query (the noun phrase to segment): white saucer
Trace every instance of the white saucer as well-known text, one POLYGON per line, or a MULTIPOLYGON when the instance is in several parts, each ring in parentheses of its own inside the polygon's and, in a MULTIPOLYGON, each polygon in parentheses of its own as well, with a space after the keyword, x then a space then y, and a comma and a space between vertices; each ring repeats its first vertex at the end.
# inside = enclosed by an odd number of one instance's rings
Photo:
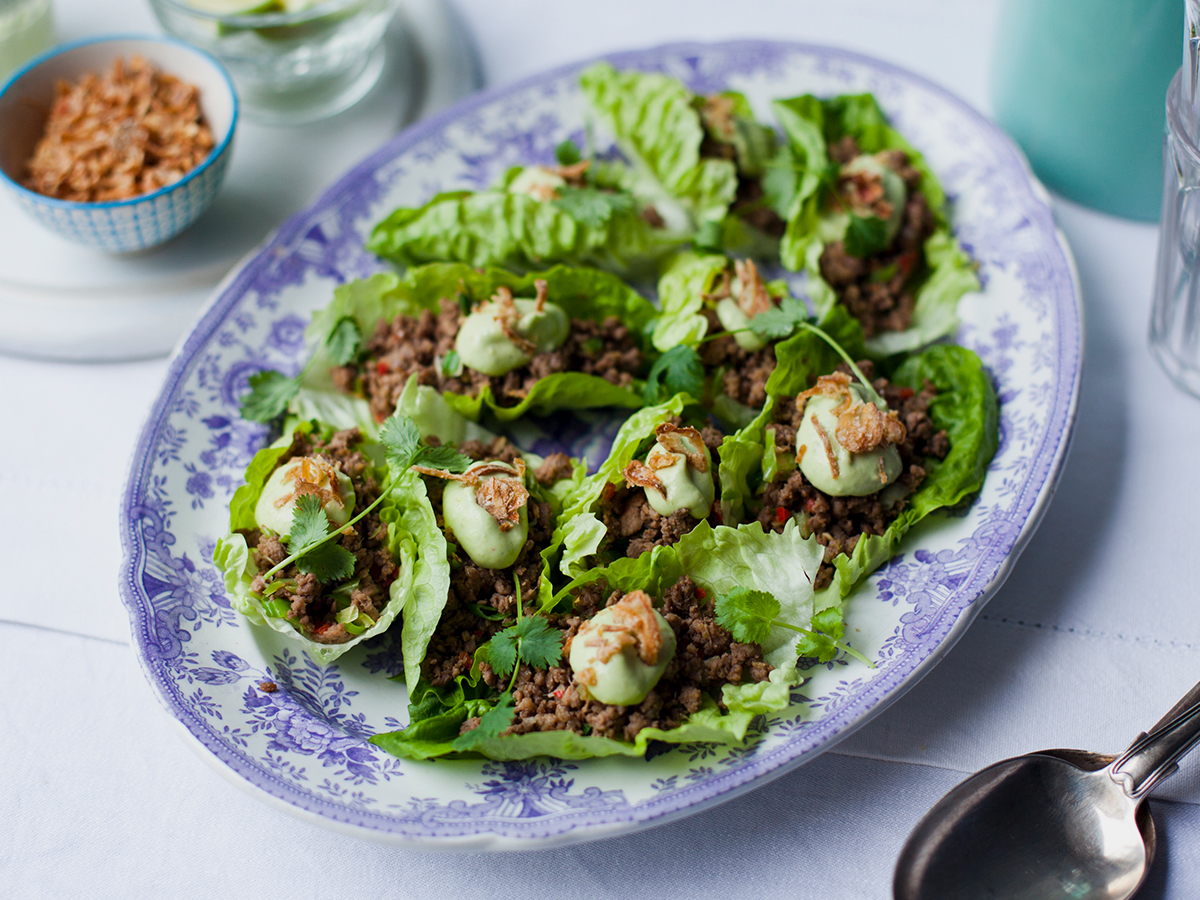
MULTIPOLYGON (((6 194, 0 194, 0 353, 73 361, 113 361, 165 355, 182 336, 223 276, 289 215, 308 206, 345 168, 407 125, 454 102, 480 86, 478 65, 469 39, 445 0, 401 0, 396 18, 386 36, 387 62, 379 83, 357 106, 328 120, 288 129, 240 123, 227 179, 214 205, 193 227, 165 245, 137 254, 109 255, 64 241, 31 221, 6 194)), ((113 30, 124 23, 114 16, 113 30)))

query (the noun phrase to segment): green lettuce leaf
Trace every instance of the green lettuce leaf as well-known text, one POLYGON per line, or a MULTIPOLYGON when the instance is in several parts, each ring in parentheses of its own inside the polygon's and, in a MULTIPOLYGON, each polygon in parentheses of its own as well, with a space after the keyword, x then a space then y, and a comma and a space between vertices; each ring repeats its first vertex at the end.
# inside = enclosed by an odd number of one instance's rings
MULTIPOLYGON (((700 708, 674 729, 645 728, 632 743, 566 731, 554 731, 480 738, 469 753, 456 753, 453 744, 464 721, 492 709, 493 701, 479 699, 481 685, 462 677, 453 688, 437 690, 421 684, 413 694, 408 728, 370 738, 372 743, 397 756, 422 759, 450 756, 482 756, 503 761, 545 756, 570 759, 611 756, 643 757, 651 740, 672 743, 706 742, 732 744, 743 740, 754 716, 777 712, 789 706, 791 689, 799 682, 794 632, 775 627, 763 648, 774 669, 766 682, 722 686, 721 708, 713 697, 704 697, 700 708)), ((585 578, 605 580, 611 588, 627 592, 639 588, 657 596, 685 573, 712 595, 740 584, 775 592, 781 604, 780 618, 800 628, 811 627, 814 613, 811 579, 821 559, 821 549, 814 538, 801 539, 794 524, 780 534, 766 533, 756 524, 733 529, 723 526, 714 529, 704 523, 673 547, 661 547, 637 560, 620 560, 611 567, 589 572, 585 578), (772 560, 772 566, 763 566, 763 558, 772 560), (796 573, 809 573, 808 578, 796 578, 796 573)))
POLYGON ((980 289, 973 263, 954 238, 946 216, 944 192, 922 156, 891 126, 871 94, 841 96, 822 100, 809 95, 774 102, 773 108, 788 137, 792 156, 800 168, 799 185, 793 193, 786 217, 788 226, 780 248, 780 257, 786 267, 809 275, 809 291, 820 316, 836 301, 835 294, 820 276, 819 257, 825 243, 838 230, 834 222, 843 216, 828 208, 829 188, 837 179, 837 166, 828 159, 826 145, 853 135, 864 154, 890 149, 903 149, 920 175, 920 186, 938 225, 924 246, 925 268, 915 285, 913 322, 907 330, 876 335, 865 343, 869 355, 880 358, 914 350, 955 332, 958 328, 957 305, 963 294, 980 289))
MULTIPOLYGON (((662 193, 681 202, 695 223, 722 221, 736 193, 738 171, 731 160, 700 158, 700 147, 704 137, 704 127, 694 101, 696 96, 676 79, 656 73, 619 72, 603 61, 590 67, 581 74, 580 83, 585 97, 614 133, 620 148, 662 193)), ((642 188, 654 200, 654 189, 642 188)))
POLYGON ((574 215, 571 204, 542 201, 526 194, 510 192, 501 188, 478 192, 461 191, 438 194, 422 207, 397 209, 375 226, 367 243, 368 250, 406 268, 433 262, 461 262, 476 267, 501 267, 526 271, 557 263, 595 267, 630 276, 651 271, 656 261, 686 238, 665 229, 652 227, 634 204, 608 205, 605 216, 593 216, 577 202, 574 215))
MULTIPOLYGON (((268 626, 298 642, 313 660, 322 664, 330 663, 358 644, 385 631, 402 611, 411 596, 415 578, 420 568, 417 543, 401 523, 405 499, 393 491, 379 508, 379 517, 388 527, 388 546, 398 564, 399 572, 389 588, 389 599, 378 620, 361 634, 341 644, 322 644, 304 636, 289 619, 267 614, 263 598, 251 592, 251 584, 258 571, 245 538, 238 530, 255 528, 254 508, 269 476, 292 442, 291 431, 256 454, 246 472, 246 483, 237 490, 231 503, 230 532, 218 541, 213 554, 214 563, 223 573, 227 592, 233 606, 254 623, 268 626)), ((386 479, 386 470, 376 472, 377 481, 386 479)), ((382 459, 382 453, 367 453, 373 458, 382 459)))
POLYGON ((677 255, 668 261, 658 283, 660 312, 655 321, 652 337, 654 347, 663 353, 678 345, 695 347, 707 333, 708 321, 701 313, 703 306, 703 295, 714 290, 719 277, 728 265, 728 258, 720 254, 701 254, 686 252, 677 255))

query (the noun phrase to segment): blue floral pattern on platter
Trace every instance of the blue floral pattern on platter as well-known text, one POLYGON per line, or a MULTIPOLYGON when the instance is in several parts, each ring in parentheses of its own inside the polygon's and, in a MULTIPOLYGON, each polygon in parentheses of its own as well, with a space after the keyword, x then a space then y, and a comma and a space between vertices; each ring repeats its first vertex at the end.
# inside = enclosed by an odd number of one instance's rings
MULTIPOLYGON (((714 45, 676 45, 608 57, 618 67, 666 71, 701 91, 736 87, 765 113, 770 99, 804 93, 874 92, 897 126, 924 153, 952 198, 957 232, 979 263, 985 290, 963 298, 959 341, 978 351, 993 375, 1002 401, 1001 444, 981 496, 966 512, 924 524, 848 604, 848 640, 877 663, 874 670, 852 660, 809 667, 787 711, 755 722, 742 746, 685 745, 653 754, 645 761, 416 762, 393 759, 367 742, 371 734, 404 726, 406 710, 398 647, 387 634, 325 668, 315 664, 274 631, 250 626, 232 611, 210 556, 227 525, 226 504, 267 430, 237 417, 237 402, 250 374, 267 367, 294 373, 303 361, 303 326, 336 285, 384 268, 361 246, 372 224, 395 205, 417 205, 439 190, 487 185, 511 163, 550 160, 556 144, 584 127, 574 65, 470 100, 401 135, 351 171, 310 209, 292 218, 225 284, 176 356, 138 445, 122 508, 123 592, 140 661, 159 698, 194 743, 241 786, 310 821, 373 840, 474 850, 528 848, 608 836, 697 810, 795 768, 854 730, 919 679, 961 634, 999 585, 1045 509, 1061 468, 1073 423, 1081 359, 1078 289, 1069 252, 1056 230, 1047 198, 1012 145, 993 125, 944 90, 895 67, 844 51, 790 43, 738 42, 714 45)), ((537 435, 537 440, 596 456, 608 436, 601 422, 537 435)))

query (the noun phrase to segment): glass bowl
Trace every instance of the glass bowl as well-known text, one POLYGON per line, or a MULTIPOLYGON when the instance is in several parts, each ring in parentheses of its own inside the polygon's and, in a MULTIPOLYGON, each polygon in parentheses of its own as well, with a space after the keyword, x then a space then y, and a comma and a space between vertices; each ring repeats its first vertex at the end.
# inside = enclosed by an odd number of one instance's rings
POLYGON ((327 0, 284 12, 290 0, 149 0, 155 14, 166 32, 216 56, 232 74, 247 119, 266 124, 295 124, 323 119, 347 108, 363 97, 377 81, 384 64, 383 34, 395 10, 395 0, 327 0))

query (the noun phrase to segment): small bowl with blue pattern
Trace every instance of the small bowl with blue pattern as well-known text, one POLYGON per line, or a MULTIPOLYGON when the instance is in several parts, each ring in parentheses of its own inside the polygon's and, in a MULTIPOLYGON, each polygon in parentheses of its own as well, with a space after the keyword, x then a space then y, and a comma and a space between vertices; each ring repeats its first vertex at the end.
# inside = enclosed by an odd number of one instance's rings
POLYGON ((167 37, 111 36, 62 45, 37 58, 13 75, 0 90, 0 178, 20 207, 44 227, 67 240, 109 252, 123 253, 146 249, 169 240, 193 223, 213 203, 224 177, 238 117, 238 102, 231 80, 221 64, 208 53, 167 37), (213 148, 208 156, 178 180, 157 190, 127 199, 96 202, 76 202, 43 195, 24 186, 26 166, 44 132, 47 116, 56 96, 56 84, 61 80, 77 83, 89 72, 98 76, 109 71, 118 58, 129 60, 138 55, 156 68, 198 88, 202 115, 213 134, 213 148))

